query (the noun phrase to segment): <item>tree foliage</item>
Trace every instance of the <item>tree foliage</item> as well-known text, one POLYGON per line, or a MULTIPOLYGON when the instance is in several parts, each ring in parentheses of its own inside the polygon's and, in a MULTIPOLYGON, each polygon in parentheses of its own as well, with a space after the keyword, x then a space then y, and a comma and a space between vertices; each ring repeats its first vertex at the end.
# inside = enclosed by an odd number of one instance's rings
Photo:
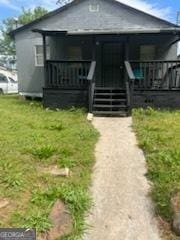
POLYGON ((34 10, 22 8, 22 12, 19 16, 18 18, 8 18, 4 20, 0 30, 1 30, 0 47, 0 54, 9 55, 16 55, 15 46, 14 40, 10 37, 8 33, 14 29, 18 27, 26 24, 32 21, 41 17, 47 13, 47 10, 41 7, 36 7, 34 10))

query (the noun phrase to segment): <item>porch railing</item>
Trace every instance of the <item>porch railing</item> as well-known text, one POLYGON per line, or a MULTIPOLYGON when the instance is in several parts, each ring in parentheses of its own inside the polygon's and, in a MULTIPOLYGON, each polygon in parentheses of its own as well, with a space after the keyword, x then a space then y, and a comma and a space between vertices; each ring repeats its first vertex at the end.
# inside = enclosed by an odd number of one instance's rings
POLYGON ((79 89, 88 87, 88 83, 87 79, 91 63, 92 62, 87 60, 78 61, 58 60, 49 60, 47 61, 46 62, 46 78, 45 87, 50 88, 68 88, 72 89, 75 88, 79 89))
POLYGON ((79 61, 57 60, 59 61, 53 60, 50 60, 46 61, 46 75, 45 86, 46 88, 65 89, 86 89, 88 90, 89 106, 89 112, 92 112, 95 84, 95 75, 96 63, 95 61, 85 60, 79 61))
POLYGON ((129 79, 133 80, 134 88, 134 90, 173 90, 180 89, 180 61, 176 60, 178 61, 126 61, 125 64, 129 79))

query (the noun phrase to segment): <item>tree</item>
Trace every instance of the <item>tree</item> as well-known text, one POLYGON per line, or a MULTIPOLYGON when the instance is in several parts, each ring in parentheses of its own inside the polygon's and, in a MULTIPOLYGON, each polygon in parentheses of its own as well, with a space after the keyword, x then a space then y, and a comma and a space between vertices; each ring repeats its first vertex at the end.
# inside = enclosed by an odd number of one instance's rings
POLYGON ((0 54, 7 55, 16 55, 15 46, 14 40, 10 37, 8 33, 14 29, 18 27, 26 24, 45 15, 48 11, 45 9, 41 7, 37 7, 33 10, 29 9, 22 8, 22 12, 18 18, 8 18, 4 20, 2 26, 0 30, 1 30, 0 46, 0 54))

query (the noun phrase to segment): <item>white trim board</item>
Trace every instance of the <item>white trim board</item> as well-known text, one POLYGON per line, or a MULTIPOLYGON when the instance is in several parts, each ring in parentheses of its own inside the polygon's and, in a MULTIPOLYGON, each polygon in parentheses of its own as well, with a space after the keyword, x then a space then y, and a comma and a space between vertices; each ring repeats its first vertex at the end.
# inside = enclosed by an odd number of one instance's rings
POLYGON ((34 97, 38 97, 42 98, 43 96, 43 94, 41 93, 35 93, 23 92, 19 92, 20 97, 21 96, 34 97))

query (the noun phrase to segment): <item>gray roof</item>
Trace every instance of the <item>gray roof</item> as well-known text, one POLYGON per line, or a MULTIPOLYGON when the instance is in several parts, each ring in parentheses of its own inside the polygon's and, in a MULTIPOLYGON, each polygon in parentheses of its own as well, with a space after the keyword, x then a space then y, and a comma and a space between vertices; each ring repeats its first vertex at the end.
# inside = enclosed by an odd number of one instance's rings
MULTIPOLYGON (((13 36, 17 33, 22 31, 27 28, 32 26, 46 19, 50 18, 55 15, 75 5, 76 5, 82 1, 85 1, 83 0, 73 0, 73 1, 57 9, 46 14, 42 17, 31 22, 12 31, 10 33, 11 36, 13 36)), ((179 31, 180 27, 177 25, 165 20, 159 18, 151 15, 140 10, 138 10, 134 8, 120 2, 116 0, 103 0, 106 1, 116 3, 117 5, 122 6, 128 9, 132 10, 137 14, 142 14, 146 16, 150 17, 168 25, 169 25, 169 30, 179 31)), ((120 33, 120 30, 116 31, 118 30, 108 29, 110 30, 104 30, 104 32, 108 33, 120 33)), ((143 32, 154 32, 161 31, 158 29, 146 29, 148 30, 143 32)), ((89 30, 85 33, 94 33, 94 35, 96 31, 94 29, 93 31, 89 30)), ((60 32, 62 30, 60 29, 52 29, 52 31, 56 31, 60 32)), ((75 35, 75 32, 78 33, 81 31, 77 32, 75 29, 74 33, 75 35)), ((132 30, 128 30, 129 34, 131 31, 132 30)), ((100 33, 100 30, 98 30, 98 33, 100 33)), ((85 34, 84 30, 82 34, 85 34)), ((137 28, 137 31, 140 31, 140 29, 138 30, 137 28)), ((125 31, 124 31, 121 33, 125 33, 125 31)))

